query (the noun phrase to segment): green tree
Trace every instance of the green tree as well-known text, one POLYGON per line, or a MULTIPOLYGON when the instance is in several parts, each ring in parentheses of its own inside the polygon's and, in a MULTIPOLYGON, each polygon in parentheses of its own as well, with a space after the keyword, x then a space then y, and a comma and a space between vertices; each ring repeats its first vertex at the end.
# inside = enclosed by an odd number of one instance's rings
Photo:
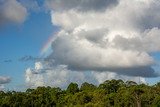
POLYGON ((106 80, 104 83, 100 84, 98 88, 107 90, 109 95, 109 93, 117 92, 119 88, 122 88, 120 87, 124 86, 124 82, 122 80, 118 80, 112 79, 114 80, 106 80))
POLYGON ((81 91, 94 91, 96 88, 96 86, 92 84, 90 84, 86 82, 82 84, 80 88, 81 91))
POLYGON ((156 85, 151 86, 144 84, 138 84, 132 81, 128 81, 125 83, 121 80, 106 80, 106 81, 98 86, 98 88, 92 84, 86 82, 81 85, 80 89, 79 91, 78 84, 74 83, 70 83, 67 88, 66 90, 61 90, 63 89, 52 87, 54 88, 48 87, 38 87, 35 89, 27 89, 26 92, 22 92, 10 91, 6 92, 0 91, 0 107, 21 107, 19 106, 26 107, 160 107, 160 86, 158 82, 156 85))
POLYGON ((66 93, 70 93, 73 94, 79 91, 78 84, 76 83, 70 83, 69 86, 68 86, 66 91, 68 92, 66 93))
POLYGON ((137 107, 141 107, 141 100, 142 102, 141 96, 144 92, 143 88, 142 88, 138 86, 133 86, 133 88, 132 86, 130 90, 131 92, 131 93, 133 96, 137 107))

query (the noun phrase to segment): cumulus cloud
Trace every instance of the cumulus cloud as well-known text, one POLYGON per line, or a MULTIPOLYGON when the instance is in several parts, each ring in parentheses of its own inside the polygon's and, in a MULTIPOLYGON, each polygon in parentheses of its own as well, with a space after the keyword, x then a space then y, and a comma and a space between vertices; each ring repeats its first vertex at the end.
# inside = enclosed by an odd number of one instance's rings
POLYGON ((53 42, 52 47, 54 51, 53 52, 49 57, 54 59, 56 63, 61 64, 68 65, 68 68, 74 70, 86 70, 105 71, 117 71, 121 69, 124 70, 129 70, 132 72, 135 67, 137 69, 143 66, 149 66, 153 64, 154 64, 154 59, 147 54, 148 53, 130 50, 119 50, 114 48, 110 48, 100 47, 100 46, 88 41, 89 40, 83 39, 78 39, 73 37, 73 35, 67 35, 61 36, 61 35, 53 42))
POLYGON ((144 77, 155 77, 160 75, 152 67, 157 64, 151 53, 155 53, 160 51, 159 40, 160 42, 160 20, 159 22, 160 16, 159 12, 160 8, 160 4, 159 0, 131 0, 133 1, 125 0, 69 0, 49 0, 45 3, 51 10, 51 19, 53 25, 61 28, 59 32, 56 34, 54 39, 52 43, 52 48, 53 52, 48 56, 42 64, 44 70, 49 62, 49 69, 45 70, 45 73, 35 73, 34 69, 29 69, 26 73, 26 82, 30 83, 34 86, 35 82, 41 82, 36 84, 46 85, 46 84, 51 82, 44 82, 47 81, 52 81, 52 86, 57 85, 64 85, 64 83, 69 83, 66 81, 79 81, 83 80, 90 81, 95 81, 95 83, 99 83, 107 79, 119 78, 145 82, 144 77), (90 78, 87 78, 88 74, 90 75, 90 78), (34 78, 41 79, 36 81, 37 80, 34 78))
POLYGON ((0 11, 1 9, 0 14, 0 24, 3 24, 11 22, 14 23, 21 23, 25 21, 27 14, 27 10, 21 3, 16 0, 0 0, 0 11))
MULTIPOLYGON (((158 44, 159 40, 159 23, 158 19, 160 15, 154 14, 158 12, 160 4, 158 1, 154 0, 147 1, 141 0, 139 1, 135 0, 131 1, 125 0, 120 0, 118 4, 114 8, 106 9, 102 12, 96 11, 92 11, 82 12, 77 9, 71 9, 74 8, 78 8, 78 5, 73 5, 76 6, 68 9, 57 6, 62 9, 61 12, 57 11, 57 7, 53 5, 53 10, 51 13, 53 26, 54 25, 60 26, 62 28, 59 33, 55 37, 55 39, 52 44, 53 53, 48 57, 54 60, 57 64, 62 64, 67 65, 69 70, 84 71, 88 70, 99 71, 112 71, 121 74, 132 76, 153 77, 157 75, 152 67, 156 62, 150 54, 151 53, 160 51, 160 48, 158 44), (147 20, 150 19, 147 23, 143 20, 147 20), (152 20, 150 16, 153 16, 152 20)), ((51 2, 55 2, 54 0, 51 2)))

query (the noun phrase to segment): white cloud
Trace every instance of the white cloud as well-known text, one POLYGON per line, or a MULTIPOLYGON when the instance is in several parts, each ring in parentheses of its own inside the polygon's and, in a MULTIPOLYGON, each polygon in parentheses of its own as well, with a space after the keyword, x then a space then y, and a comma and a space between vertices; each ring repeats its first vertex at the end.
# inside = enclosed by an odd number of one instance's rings
POLYGON ((44 86, 43 77, 41 74, 35 74, 33 70, 32 72, 32 69, 28 68, 26 71, 25 75, 26 79, 27 86, 33 88, 33 87, 44 86))
MULTIPOLYGON (((66 88, 71 82, 75 82, 79 84, 79 87, 83 82, 87 82, 92 83, 96 85, 98 85, 106 80, 115 79, 121 79, 125 81, 130 80, 140 83, 145 83, 145 79, 141 77, 132 77, 121 75, 115 74, 117 73, 107 72, 99 72, 91 71, 81 72, 68 70, 67 66, 63 65, 56 66, 52 66, 52 68, 46 64, 47 62, 40 63, 41 67, 39 68, 44 68, 44 66, 45 64, 45 67, 49 67, 50 69, 45 71, 45 73, 42 73, 38 71, 41 69, 36 69, 37 64, 35 64, 35 68, 34 69, 30 68, 27 69, 25 74, 26 76, 26 83, 28 88, 35 88, 39 86, 48 86, 57 87, 66 88), (35 73, 35 72, 39 72, 40 73, 35 73)), ((39 63, 41 62, 37 62, 35 63, 39 63)))
POLYGON ((81 83, 86 81, 95 82, 93 81, 92 81, 92 77, 86 75, 82 72, 79 72, 68 70, 66 66, 65 65, 53 66, 52 67, 53 68, 50 68, 50 66, 45 63, 47 62, 41 62, 38 66, 39 67, 38 70, 37 67, 37 63, 40 63, 40 62, 37 62, 36 61, 35 67, 34 69, 28 68, 25 73, 27 86, 33 88, 40 86, 50 86, 66 88, 67 85, 71 82, 77 82, 78 84, 82 84, 81 83), (47 69, 47 67, 51 69, 46 70, 45 71, 44 73, 38 71, 40 70, 39 68, 42 68, 43 68, 44 64, 47 69), (36 72, 38 73, 35 73, 36 72))
POLYGON ((160 4, 158 0, 143 1, 131 0, 133 1, 125 0, 120 0, 120 2, 116 7, 109 10, 107 10, 103 12, 97 12, 93 11, 89 12, 80 12, 75 10, 71 10, 59 12, 55 10, 52 11, 51 16, 52 14, 52 19, 53 25, 58 25, 64 28, 68 29, 71 27, 70 31, 77 27, 79 27, 83 25, 86 25, 88 29, 89 28, 102 27, 102 28, 106 27, 110 30, 113 30, 110 32, 115 32, 119 34, 123 33, 128 34, 125 36, 133 36, 135 32, 136 33, 142 32, 146 30, 147 29, 151 29, 154 27, 159 27, 160 24, 158 20, 159 20, 160 15, 158 11, 159 11, 160 4))
POLYGON ((124 81, 134 81, 138 83, 146 83, 146 82, 145 78, 141 77, 133 77, 121 75, 111 72, 92 72, 95 78, 96 79, 97 79, 99 83, 102 83, 106 80, 116 79, 120 79, 124 81))

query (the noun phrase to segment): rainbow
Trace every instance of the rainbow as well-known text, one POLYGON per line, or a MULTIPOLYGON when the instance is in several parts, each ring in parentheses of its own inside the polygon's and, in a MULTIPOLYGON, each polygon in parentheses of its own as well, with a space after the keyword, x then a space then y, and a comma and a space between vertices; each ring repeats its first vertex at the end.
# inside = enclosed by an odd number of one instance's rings
POLYGON ((51 46, 51 45, 55 38, 55 35, 52 36, 51 35, 42 47, 40 52, 40 56, 46 56, 47 55, 52 51, 51 46))

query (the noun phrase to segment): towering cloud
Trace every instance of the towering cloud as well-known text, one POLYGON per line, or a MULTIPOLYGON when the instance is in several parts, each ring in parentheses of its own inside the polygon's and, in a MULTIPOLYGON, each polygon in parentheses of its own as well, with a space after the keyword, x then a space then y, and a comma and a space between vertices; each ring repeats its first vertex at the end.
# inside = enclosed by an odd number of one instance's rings
POLYGON ((24 22, 25 18, 26 20, 27 13, 27 9, 22 5, 21 4, 21 3, 16 0, 0 0, 0 11, 1 9, 0 14, 0 25, 11 22, 14 23, 20 23, 24 22))
MULTIPOLYGON (((138 79, 137 76, 144 77, 155 77, 160 75, 153 68, 157 63, 151 54, 151 53, 155 53, 160 51, 160 47, 159 43, 160 39, 160 12, 160 1, 158 0, 97 0, 46 0, 46 5, 50 8, 51 12, 52 24, 61 28, 59 32, 55 35, 52 44, 52 48, 53 52, 48 56, 43 64, 48 63, 53 67, 51 71, 50 76, 52 75, 54 80, 58 76, 54 77, 59 72, 61 75, 62 70, 56 69, 61 66, 65 66, 65 72, 62 73, 62 75, 68 72, 72 72, 77 71, 84 74, 89 71, 95 81, 102 82, 103 78, 109 79, 111 75, 114 78, 122 78, 136 80, 138 79)), ((140 81, 145 81, 142 77, 140 81)), ((84 79, 85 75, 80 77, 84 79)))
MULTIPOLYGON (((89 8, 82 12, 78 10, 79 6, 78 4, 66 9, 61 7, 62 11, 57 11, 60 7, 53 6, 53 11, 51 12, 53 25, 59 26, 63 29, 56 35, 55 39, 52 44, 53 52, 48 58, 54 59, 55 63, 67 65, 69 69, 74 70, 83 71, 87 70, 100 71, 111 71, 116 72, 120 74, 149 77, 152 76, 157 76, 152 67, 156 62, 150 54, 151 53, 160 51, 160 48, 158 44, 160 38, 159 35, 159 23, 158 19, 160 15, 156 14, 158 12, 160 4, 158 1, 154 0, 147 1, 141 0, 139 1, 135 0, 131 1, 125 0, 120 0, 118 4, 114 7, 110 8, 101 4, 102 3, 95 0, 89 2, 99 3, 100 7, 104 7, 106 11, 95 11, 98 10, 95 6, 94 11, 87 11, 89 8), (145 22, 143 21, 150 20, 151 21, 145 22), (153 16, 152 20, 150 16, 153 16)), ((57 3, 63 4, 62 1, 57 3)), ((56 4, 54 0, 52 2, 56 4)), ((87 5, 87 3, 85 5, 79 7, 87 5)))

